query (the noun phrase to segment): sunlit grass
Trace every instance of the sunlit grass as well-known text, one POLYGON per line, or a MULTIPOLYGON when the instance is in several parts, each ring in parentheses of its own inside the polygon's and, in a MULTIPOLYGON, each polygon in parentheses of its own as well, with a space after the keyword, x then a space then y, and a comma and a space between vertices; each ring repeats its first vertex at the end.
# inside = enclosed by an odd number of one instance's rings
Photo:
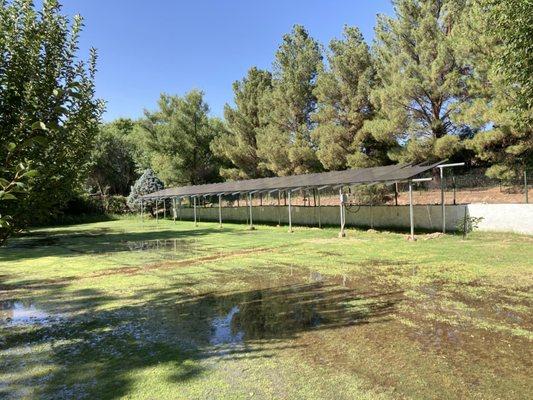
POLYGON ((0 250, 0 299, 34 304, 55 318, 50 324, 0 325, 0 398, 286 398, 347 399, 436 398, 522 398, 530 391, 531 381, 527 369, 532 338, 530 288, 533 283, 533 238, 521 235, 474 233, 466 239, 452 235, 409 243, 402 233, 349 230, 346 238, 338 239, 336 229, 297 228, 290 234, 285 227, 258 226, 253 232, 241 225, 202 223, 196 228, 191 222, 149 221, 127 218, 121 220, 35 230, 14 240, 0 250), (214 320, 226 316, 235 305, 241 310, 232 324, 247 326, 243 343, 219 347, 211 342, 214 320), (296 325, 300 318, 309 319, 309 325, 296 325))

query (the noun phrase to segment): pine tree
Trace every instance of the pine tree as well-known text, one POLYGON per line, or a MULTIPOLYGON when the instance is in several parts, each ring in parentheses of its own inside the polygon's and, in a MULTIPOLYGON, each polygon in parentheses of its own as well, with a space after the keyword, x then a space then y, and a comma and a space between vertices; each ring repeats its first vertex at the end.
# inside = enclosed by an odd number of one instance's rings
POLYGON ((466 81, 472 100, 457 117, 458 121, 471 126, 477 133, 466 145, 474 151, 478 160, 489 165, 487 175, 501 179, 514 179, 526 169, 533 167, 533 135, 531 107, 523 97, 528 84, 520 79, 522 72, 515 72, 516 65, 511 59, 515 56, 510 56, 509 42, 514 43, 511 48, 526 57, 527 41, 522 41, 523 50, 516 49, 520 35, 514 39, 509 37, 522 29, 527 30, 520 22, 532 17, 521 7, 526 4, 511 1, 505 4, 491 0, 471 0, 468 4, 468 9, 456 33, 459 45, 459 53, 470 72, 466 81), (522 9, 522 14, 515 12, 515 24, 504 31, 501 25, 508 21, 505 10, 513 6, 518 10, 522 9))
POLYGON ((149 136, 145 142, 150 148, 150 163, 153 168, 167 185, 201 184, 215 181, 219 179, 218 164, 210 148, 210 144, 213 139, 223 128, 222 122, 208 117, 209 108, 203 98, 203 91, 193 90, 182 97, 162 94, 158 103, 159 110, 152 112, 145 112, 146 119, 142 125, 149 136))
POLYGON ((465 0, 396 0, 394 4, 395 18, 380 15, 377 22, 375 43, 373 48, 378 84, 372 92, 371 99, 378 109, 376 118, 365 124, 374 137, 385 141, 392 138, 405 145, 401 152, 391 152, 390 156, 402 161, 421 161, 451 157, 461 149, 462 145, 459 134, 464 127, 454 124, 452 117, 469 99, 463 79, 464 69, 456 57, 453 31, 463 12, 465 0))
POLYGON ((288 175, 316 171, 322 169, 316 155, 316 144, 312 141, 311 134, 313 126, 311 115, 316 107, 316 98, 313 92, 316 85, 316 77, 322 62, 322 57, 319 44, 309 36, 304 27, 296 25, 290 34, 284 35, 282 43, 276 54, 273 77, 273 90, 265 96, 262 105, 262 121, 266 126, 260 129, 257 136, 258 154, 263 161, 262 166, 278 175, 288 175))
POLYGON ((344 38, 340 40, 332 40, 330 44, 330 52, 328 56, 329 70, 321 71, 318 76, 317 85, 314 92, 318 101, 318 111, 312 118, 318 123, 312 135, 318 146, 317 156, 324 167, 330 170, 340 170, 349 167, 366 167, 376 165, 382 165, 390 162, 387 156, 387 150, 390 144, 376 140, 367 130, 363 129, 364 122, 372 118, 374 111, 369 99, 370 90, 374 79, 374 73, 369 48, 358 28, 345 26, 344 31, 344 38))
POLYGON ((212 152, 230 164, 227 168, 222 167, 220 172, 222 177, 234 180, 256 178, 265 176, 269 174, 261 166, 257 152, 257 134, 259 129, 264 128, 264 124, 260 120, 260 103, 265 94, 271 90, 272 84, 272 73, 253 67, 248 72, 247 76, 240 81, 236 81, 233 85, 235 108, 226 105, 224 111, 225 120, 227 125, 227 131, 214 139, 211 145, 212 152))

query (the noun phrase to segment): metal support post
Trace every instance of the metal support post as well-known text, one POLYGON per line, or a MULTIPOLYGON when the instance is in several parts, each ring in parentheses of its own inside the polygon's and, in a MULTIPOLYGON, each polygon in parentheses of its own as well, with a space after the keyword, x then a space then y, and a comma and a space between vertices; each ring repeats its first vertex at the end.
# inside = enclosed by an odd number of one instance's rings
POLYGON ((342 191, 342 187, 340 187, 339 190, 339 196, 340 216, 340 230, 339 237, 344 237, 346 236, 345 231, 345 223, 344 202, 344 196, 342 191))
POLYGON ((172 199, 172 209, 173 221, 175 224, 177 215, 176 203, 176 199, 174 196, 172 199))
POLYGON ((441 190, 441 205, 442 225, 442 232, 446 234, 445 208, 444 187, 444 168, 439 168, 440 170, 441 190))
POLYGON ((466 164, 463 162, 459 163, 443 164, 437 166, 437 169, 438 167, 440 171, 441 187, 441 205, 442 227, 442 232, 446 234, 446 222, 445 207, 444 184, 444 168, 447 168, 460 166, 464 166, 466 164))
POLYGON ((410 239, 414 241, 414 220, 413 209, 412 190, 412 182, 413 181, 409 180, 409 207, 410 227, 410 239))
POLYGON ((221 194, 219 194, 218 197, 218 204, 219 220, 219 226, 221 229, 222 225, 222 221, 221 204, 221 194))
POLYGON ((320 192, 320 188, 317 188, 317 192, 318 210, 318 227, 321 228, 321 201, 320 192))
POLYGON ((194 222, 195 226, 198 226, 197 219, 197 210, 196 205, 197 207, 196 200, 196 196, 194 196, 193 198, 194 204, 193 202, 194 212, 194 222))
POLYGON ((453 204, 456 205, 456 181, 455 176, 452 176, 453 193, 453 204))
POLYGON ((252 230, 254 229, 253 224, 253 220, 252 203, 252 193, 249 193, 248 198, 249 196, 249 229, 252 230))
POLYGON ((292 233, 292 217, 291 200, 291 192, 292 191, 288 190, 288 209, 289 229, 289 233, 292 233))
POLYGON ((281 226, 281 191, 278 191, 278 209, 277 207, 278 215, 278 226, 281 226))

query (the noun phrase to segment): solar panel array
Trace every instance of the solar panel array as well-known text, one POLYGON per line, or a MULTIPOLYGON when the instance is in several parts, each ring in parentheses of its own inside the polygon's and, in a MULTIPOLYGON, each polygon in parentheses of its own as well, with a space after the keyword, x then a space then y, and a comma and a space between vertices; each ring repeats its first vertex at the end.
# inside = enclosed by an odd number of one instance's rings
POLYGON ((304 188, 330 187, 334 186, 406 181, 433 168, 442 163, 442 161, 431 165, 420 165, 400 164, 385 166, 318 173, 245 180, 169 188, 143 196, 144 199, 212 195, 242 193, 253 193, 304 188))

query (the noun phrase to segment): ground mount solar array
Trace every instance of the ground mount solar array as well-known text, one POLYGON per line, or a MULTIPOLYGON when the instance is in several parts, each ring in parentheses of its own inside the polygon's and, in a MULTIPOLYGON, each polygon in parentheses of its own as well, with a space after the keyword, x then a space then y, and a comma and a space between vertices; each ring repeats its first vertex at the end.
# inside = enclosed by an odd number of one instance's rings
POLYGON ((277 177, 232 181, 199 185, 193 185, 169 188, 145 195, 142 199, 160 199, 178 197, 188 197, 214 195, 246 194, 312 188, 325 188, 339 186, 349 186, 363 184, 390 183, 408 181, 419 176, 445 162, 441 161, 436 163, 428 165, 395 164, 395 165, 327 172, 277 177))

